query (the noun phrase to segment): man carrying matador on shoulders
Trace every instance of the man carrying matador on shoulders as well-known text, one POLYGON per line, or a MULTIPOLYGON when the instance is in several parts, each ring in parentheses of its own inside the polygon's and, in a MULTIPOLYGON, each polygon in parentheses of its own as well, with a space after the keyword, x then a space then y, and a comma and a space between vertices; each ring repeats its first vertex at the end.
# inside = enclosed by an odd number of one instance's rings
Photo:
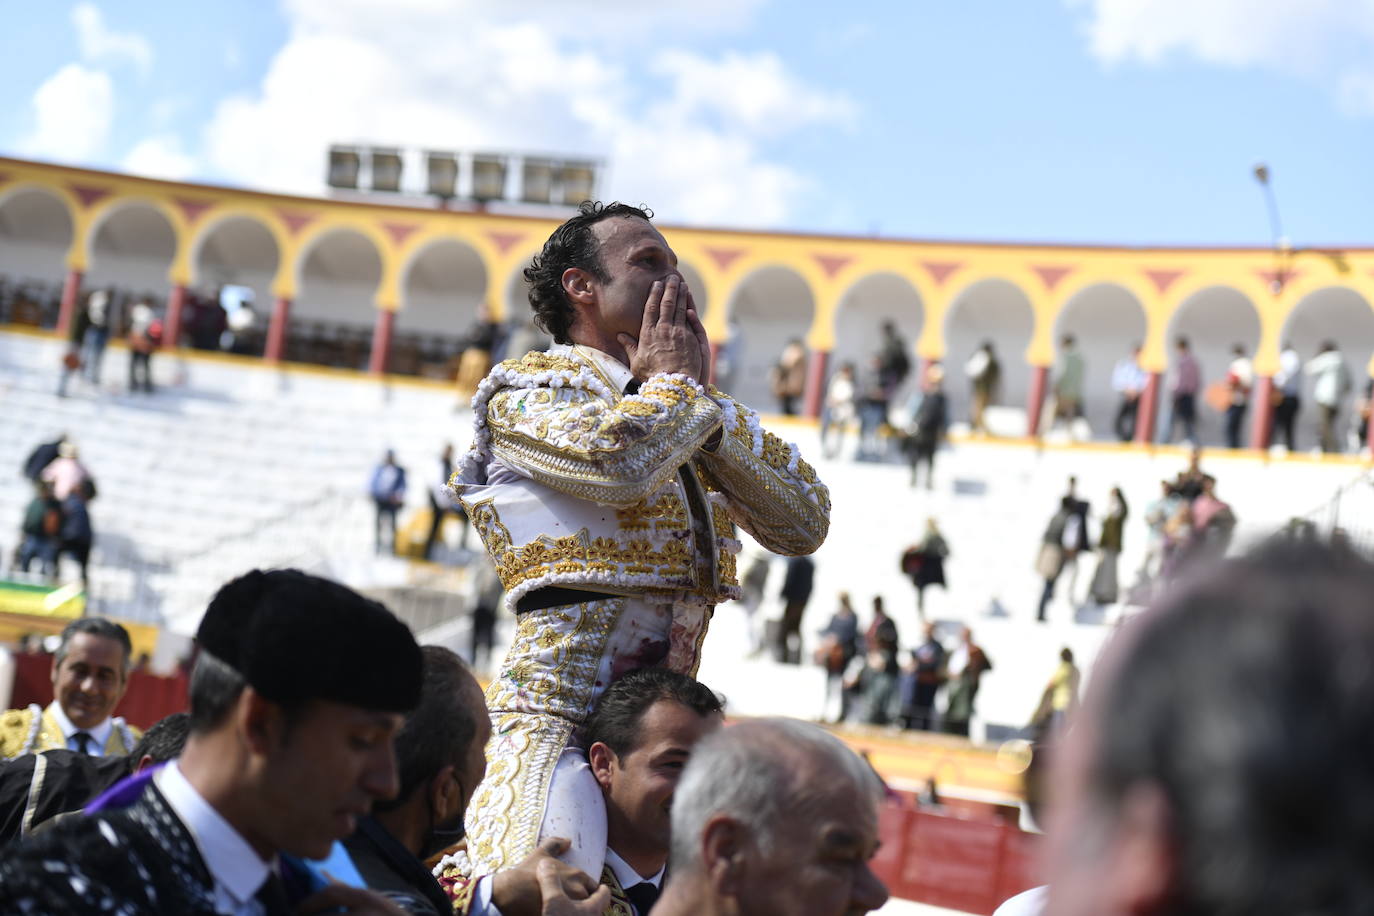
POLYGON ((476 788, 467 817, 468 879, 514 866, 535 850, 542 837, 564 836, 573 842, 566 860, 594 877, 601 874, 606 840, 605 804, 576 733, 608 685, 629 670, 654 665, 694 675, 714 605, 738 597, 736 524, 769 550, 782 555, 811 554, 829 531, 829 493, 796 448, 762 429, 755 412, 707 384, 712 356, 707 335, 674 253, 643 208, 587 203, 554 232, 525 274, 536 319, 557 343, 550 349, 503 362, 483 381, 473 401, 476 437, 451 486, 486 545, 518 620, 514 644, 486 695, 493 726, 484 781, 476 788))

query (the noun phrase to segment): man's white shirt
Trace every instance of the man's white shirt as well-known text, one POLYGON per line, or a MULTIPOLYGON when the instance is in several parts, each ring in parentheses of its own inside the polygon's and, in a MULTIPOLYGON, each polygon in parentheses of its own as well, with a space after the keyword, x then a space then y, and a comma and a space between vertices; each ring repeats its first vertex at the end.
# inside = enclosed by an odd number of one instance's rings
POLYGON ((72 723, 58 701, 54 700, 48 708, 62 733, 67 749, 81 752, 80 742, 73 738, 79 732, 85 732, 91 739, 86 750, 89 756, 100 757, 105 755, 105 750, 113 730, 113 720, 109 716, 94 728, 80 729, 72 723))

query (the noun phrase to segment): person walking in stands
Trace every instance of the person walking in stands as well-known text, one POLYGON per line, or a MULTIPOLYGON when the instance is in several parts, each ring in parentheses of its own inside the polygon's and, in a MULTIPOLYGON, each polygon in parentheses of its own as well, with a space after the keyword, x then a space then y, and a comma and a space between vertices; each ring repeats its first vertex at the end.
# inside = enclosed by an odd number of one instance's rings
POLYGON ((788 664, 800 664, 801 632, 802 618, 813 589, 815 565, 809 556, 794 556, 787 559, 785 576, 780 595, 785 603, 782 619, 779 626, 776 647, 778 661, 788 664), (794 637, 797 643, 795 648, 790 644, 794 637))
POLYGON ((1120 487, 1113 487, 1109 496, 1107 516, 1102 520, 1099 544, 1100 553, 1097 569, 1090 584, 1089 595, 1092 602, 1100 607, 1117 603, 1119 592, 1118 564, 1123 545, 1124 525, 1128 515, 1128 507, 1120 487))
POLYGON ((1341 405, 1352 388, 1350 374, 1334 341, 1327 341, 1322 344, 1317 356, 1307 364, 1306 371, 1313 379, 1313 400, 1317 403, 1320 413, 1320 431, 1319 436, 1322 452, 1335 453, 1341 451, 1338 422, 1341 405))
POLYGON ((874 354, 870 359, 868 368, 860 377, 856 386, 857 394, 856 401, 860 427, 856 460, 867 461, 882 460, 884 453, 884 446, 881 435, 881 429, 888 417, 890 392, 885 385, 881 354, 874 354))
POLYGON ((944 436, 948 421, 947 399, 942 387, 943 369, 938 365, 931 365, 927 371, 920 402, 914 413, 911 434, 907 444, 911 472, 910 485, 916 487, 919 467, 923 462, 926 467, 926 489, 933 489, 933 464, 935 454, 944 436))
POLYGON ((69 554, 79 563, 83 590, 89 588, 88 567, 94 535, 87 507, 86 489, 78 487, 71 491, 61 504, 61 523, 57 558, 60 562, 61 554, 69 554))
POLYGON ((438 479, 431 485, 427 492, 431 508, 431 522, 424 549, 425 560, 431 560, 434 547, 440 536, 444 519, 450 514, 456 515, 462 524, 461 549, 465 549, 468 535, 468 520, 466 514, 456 509, 451 496, 447 488, 453 472, 453 447, 451 443, 446 443, 439 457, 438 479))
POLYGON ((1055 586, 1066 565, 1067 550, 1065 546, 1066 529, 1076 517, 1077 502, 1071 495, 1062 497, 1058 508, 1045 529, 1035 568, 1045 582, 1038 608, 1037 620, 1045 623, 1047 607, 1054 594, 1055 586))
POLYGON ((969 359, 965 367, 965 373, 972 385, 972 404, 970 421, 973 432, 985 435, 991 435, 986 423, 985 414, 987 407, 994 405, 998 402, 1001 380, 1001 368, 996 356, 993 343, 989 340, 984 342, 977 352, 969 359))
POLYGON ((90 485, 91 476, 88 470, 79 459, 79 453, 76 445, 69 441, 63 441, 59 446, 58 457, 45 467, 39 478, 52 484, 54 498, 61 502, 72 492, 79 489, 94 489, 90 485))
POLYGON ((778 402, 780 413, 790 416, 797 414, 797 401, 804 393, 806 370, 806 350, 801 340, 794 338, 786 345, 771 372, 771 381, 772 391, 778 402))
POLYGON ((859 651, 861 641, 858 631, 858 619, 848 592, 841 592, 838 597, 839 604, 829 623, 819 634, 823 640, 817 657, 827 672, 826 691, 823 718, 834 723, 842 723, 848 719, 850 704, 850 695, 844 684, 844 674, 859 651), (830 710, 835 707, 831 699, 837 695, 838 708, 834 717, 830 718, 830 710))
POLYGON ((948 658, 949 683, 944 721, 944 731, 949 734, 968 736, 972 717, 975 711, 975 703, 982 676, 994 667, 983 650, 973 640, 971 629, 965 626, 960 629, 959 642, 948 658))
POLYGON ((853 362, 845 362, 831 379, 828 385, 820 428, 820 434, 822 453, 828 460, 838 457, 842 449, 846 429, 855 421, 855 368, 853 362), (832 449, 830 442, 832 429, 835 433, 832 449))
POLYGON ((45 481, 35 483, 35 495, 26 508, 21 528, 23 538, 16 557, 16 564, 23 572, 28 572, 33 560, 40 559, 42 575, 51 577, 55 574, 62 522, 61 504, 53 497, 51 484, 45 481))
POLYGON ((929 517, 926 524, 926 530, 919 544, 903 555, 903 570, 911 577, 917 593, 917 608, 919 618, 925 620, 924 590, 931 585, 937 585, 947 590, 947 583, 944 570, 944 561, 949 555, 950 551, 934 517, 929 517))
POLYGON ((1246 355, 1244 345, 1237 343, 1232 348, 1233 359, 1228 368, 1225 382, 1229 396, 1229 404, 1226 411, 1226 437, 1228 447, 1232 449, 1242 448, 1243 426, 1254 378, 1251 360, 1246 355))
POLYGON ((1296 442, 1294 429, 1296 418, 1300 408, 1303 382, 1302 361, 1297 350, 1290 341, 1284 343, 1279 359, 1279 370, 1273 378, 1274 389, 1279 397, 1275 410, 1275 439, 1282 438, 1288 451, 1296 451, 1296 442))
POLYGON ((1082 415, 1085 366, 1082 355, 1078 352, 1074 335, 1065 333, 1060 340, 1059 358, 1054 369, 1053 390, 1054 399, 1053 408, 1049 415, 1049 428, 1062 419, 1068 427, 1072 437, 1074 421, 1082 415))
POLYGON ((160 326, 150 305, 145 301, 140 301, 133 308, 131 314, 131 326, 128 334, 129 356, 129 391, 142 391, 150 394, 153 389, 151 381, 151 355, 158 345, 161 334, 160 326))
POLYGON ((901 724, 904 729, 935 730, 934 706, 937 693, 947 676, 945 667, 947 655, 945 648, 936 637, 935 623, 927 623, 924 628, 925 640, 919 647, 911 652, 909 660, 904 666, 901 687, 901 724))
POLYGON ((1031 724, 1036 744, 1044 744, 1059 733, 1078 705, 1081 674, 1075 663, 1073 651, 1068 646, 1061 648, 1058 664, 1043 692, 1031 724))
POLYGON ((898 629, 894 620, 886 614, 882 596, 874 596, 872 605, 873 616, 865 633, 865 644, 868 649, 876 648, 889 652, 895 658, 900 642, 898 629))
POLYGON ((1189 340, 1183 336, 1176 338, 1176 358, 1173 370, 1170 391, 1172 403, 1165 442, 1173 442, 1177 427, 1182 424, 1184 433, 1184 440, 1196 444, 1196 400, 1201 384, 1201 370, 1196 358, 1192 355, 1189 340))
POLYGON ((60 456, 60 446, 67 441, 67 435, 60 432, 54 440, 42 443, 35 447, 25 460, 23 467, 23 474, 27 479, 36 484, 40 482, 42 473, 54 460, 60 456))
POLYGON ((374 529, 376 553, 382 553, 382 531, 384 521, 389 532, 389 544, 392 551, 396 551, 396 519, 399 508, 403 505, 406 488, 406 471, 397 465, 394 452, 388 449, 382 463, 373 472, 369 487, 369 492, 374 502, 376 510, 374 529))
POLYGON ((1140 365, 1141 345, 1137 343, 1132 348, 1131 355, 1120 360, 1114 368, 1112 378, 1112 387, 1121 399, 1114 422, 1114 430, 1120 442, 1130 442, 1134 438, 1138 416, 1140 397, 1147 383, 1147 375, 1140 365))

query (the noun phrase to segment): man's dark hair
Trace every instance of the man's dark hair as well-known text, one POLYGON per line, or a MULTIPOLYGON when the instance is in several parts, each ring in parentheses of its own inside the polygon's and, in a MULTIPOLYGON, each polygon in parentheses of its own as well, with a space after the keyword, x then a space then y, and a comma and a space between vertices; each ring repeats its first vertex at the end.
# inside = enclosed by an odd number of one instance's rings
MULTIPOLYGON (((485 706, 474 706, 464 686, 472 677, 463 661, 451 650, 431 645, 421 647, 423 679, 419 704, 407 717, 395 740, 395 746, 400 782, 399 794, 392 800, 374 803, 374 811, 388 811, 400 806, 448 764, 460 764, 465 758, 477 731, 477 716, 486 714, 485 706)), ((464 790, 470 795, 477 786, 465 786, 464 790)))
POLYGON ((132 648, 130 636, 123 626, 113 621, 99 617, 84 617, 75 620, 68 624, 61 633, 60 642, 55 654, 55 664, 60 665, 67 655, 70 642, 77 634, 87 634, 115 640, 121 645, 123 652, 122 673, 127 674, 132 648))
POLYGON ((188 690, 189 698, 189 726, 192 733, 203 734, 216 728, 222 723, 248 684, 241 674, 224 662, 209 653, 202 650, 197 658, 191 674, 188 690))
POLYGON ((639 669, 626 674, 610 686, 601 697, 584 730, 585 747, 599 742, 605 744, 620 759, 631 753, 639 746, 639 726, 645 713, 657 702, 668 701, 683 705, 703 717, 724 712, 721 697, 694 678, 657 667, 639 669))
POLYGON ((618 202, 603 204, 598 201, 585 201, 578 207, 578 213, 557 228, 522 274, 529 285, 528 297, 538 326, 551 335, 557 344, 571 343, 568 333, 576 315, 563 290, 562 277, 568 268, 583 269, 604 283, 610 279, 600 257, 600 245, 591 228, 603 220, 615 218, 635 218, 651 221, 653 214, 651 210, 618 202))
POLYGON ((1272 914, 1374 912, 1374 872, 1366 861, 1374 840, 1374 733, 1369 724, 1374 702, 1374 614, 1370 613, 1374 566, 1361 558, 1314 543, 1285 540, 1212 568, 1175 591, 1143 623, 1107 682, 1098 721, 1101 733, 1087 788, 1100 808, 1115 813, 1133 787, 1157 785, 1167 800, 1175 867, 1172 912, 1272 914))
POLYGON ((164 717, 149 728, 128 755, 131 762, 134 766, 145 756, 149 756, 154 763, 170 760, 180 756, 190 731, 190 715, 184 712, 177 712, 164 717))
POLYGON ((1188 338, 1185 336, 1180 335, 1175 340, 1176 348, 1184 350, 1188 350, 1190 346, 1188 338))

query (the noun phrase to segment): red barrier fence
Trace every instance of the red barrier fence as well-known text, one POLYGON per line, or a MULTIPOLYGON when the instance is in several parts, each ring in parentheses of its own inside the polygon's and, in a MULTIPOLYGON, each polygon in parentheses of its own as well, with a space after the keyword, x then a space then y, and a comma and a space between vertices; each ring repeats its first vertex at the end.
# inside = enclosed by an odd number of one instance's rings
MULTIPOLYGON (((131 724, 145 729, 170 713, 187 710, 187 677, 180 673, 171 677, 163 677, 140 671, 131 673, 127 692, 115 712, 131 724)), ((14 708, 21 708, 31 703, 46 706, 53 698, 51 678, 52 656, 47 654, 16 654, 14 658, 16 666, 15 681, 10 705, 14 708)))
POLYGON ((882 844, 871 866, 895 897, 976 914, 989 914, 1006 899, 1041 882, 1036 879, 1034 866, 1038 837, 1000 820, 969 819, 915 810, 896 802, 887 802, 880 809, 879 836, 882 844))

